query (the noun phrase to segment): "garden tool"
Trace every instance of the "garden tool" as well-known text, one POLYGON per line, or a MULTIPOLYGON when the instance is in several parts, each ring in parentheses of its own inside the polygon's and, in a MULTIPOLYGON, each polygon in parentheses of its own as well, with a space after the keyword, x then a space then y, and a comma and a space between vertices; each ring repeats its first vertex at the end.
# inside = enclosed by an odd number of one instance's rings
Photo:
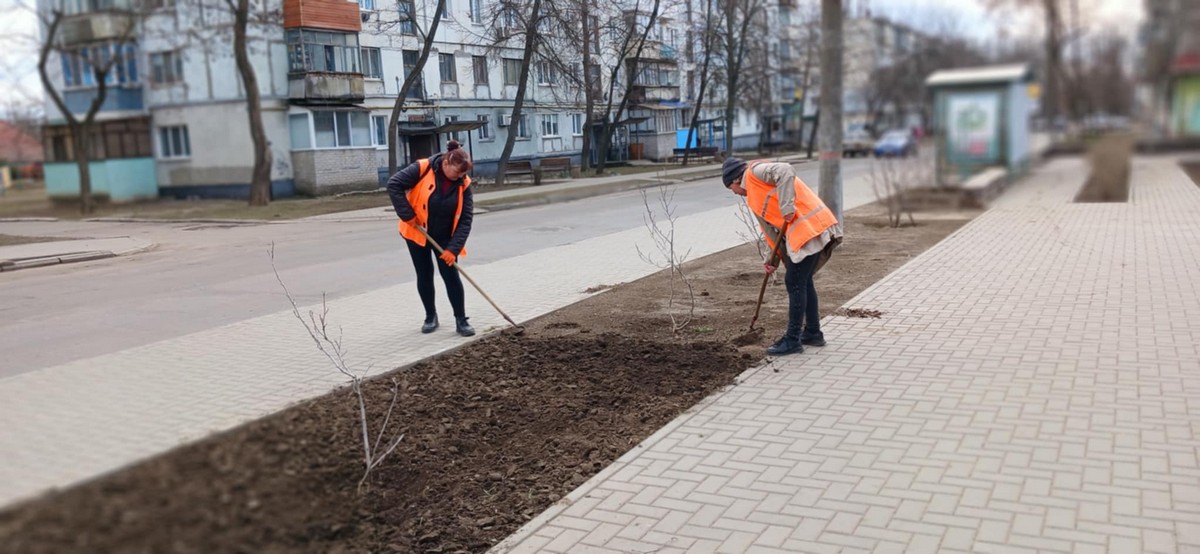
MULTIPOLYGON (((465 271, 462 268, 459 264, 455 263, 450 265, 456 268, 459 273, 481 294, 504 319, 512 325, 515 330, 515 334, 519 335, 523 334, 525 330, 524 326, 516 324, 465 271)), ((440 256, 444 251, 443 248, 428 234, 424 227, 417 225, 415 227, 419 230, 428 242, 432 245, 440 256)))
MULTIPOLYGON (((749 327, 750 332, 754 330, 754 326, 759 316, 767 284, 771 274, 764 274, 763 280, 758 297, 755 312, 749 327)), ((790 222, 785 222, 776 241, 772 253, 772 258, 768 259, 768 263, 775 258, 783 259, 779 251, 780 246, 785 242, 786 233, 790 222)))

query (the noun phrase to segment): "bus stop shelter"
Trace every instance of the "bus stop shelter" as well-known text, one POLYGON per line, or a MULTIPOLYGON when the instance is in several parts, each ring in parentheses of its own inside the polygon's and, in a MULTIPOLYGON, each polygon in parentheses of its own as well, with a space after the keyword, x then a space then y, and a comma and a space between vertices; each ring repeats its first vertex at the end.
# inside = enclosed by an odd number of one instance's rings
POLYGON ((991 168, 1002 168, 1010 175, 1023 172, 1030 162, 1029 120, 1033 103, 1031 97, 1032 72, 1027 64, 1011 64, 938 71, 927 77, 926 84, 933 96, 935 140, 937 147, 937 181, 940 186, 961 184, 972 175, 991 168))

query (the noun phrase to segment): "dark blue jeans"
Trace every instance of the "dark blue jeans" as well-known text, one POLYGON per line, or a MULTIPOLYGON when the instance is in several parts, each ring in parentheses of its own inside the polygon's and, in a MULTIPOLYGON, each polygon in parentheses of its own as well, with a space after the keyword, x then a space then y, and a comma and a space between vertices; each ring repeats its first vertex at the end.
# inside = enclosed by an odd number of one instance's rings
POLYGON ((820 320, 817 295, 814 284, 813 277, 821 252, 803 258, 800 262, 793 262, 786 254, 783 259, 786 268, 785 283, 789 297, 788 322, 785 336, 800 341, 802 333, 804 337, 821 337, 820 320))

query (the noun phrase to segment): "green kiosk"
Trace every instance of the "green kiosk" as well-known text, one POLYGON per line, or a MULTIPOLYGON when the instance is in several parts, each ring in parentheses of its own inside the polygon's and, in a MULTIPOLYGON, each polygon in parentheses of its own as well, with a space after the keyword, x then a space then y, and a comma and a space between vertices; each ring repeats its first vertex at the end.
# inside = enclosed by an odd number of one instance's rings
POLYGON ((1032 71, 1025 63, 938 71, 927 77, 926 85, 933 95, 934 117, 934 134, 937 147, 937 182, 940 187, 964 186, 973 176, 1000 175, 1007 177, 1021 173, 1029 166, 1031 154, 1029 126, 1029 115, 1033 107, 1032 71))

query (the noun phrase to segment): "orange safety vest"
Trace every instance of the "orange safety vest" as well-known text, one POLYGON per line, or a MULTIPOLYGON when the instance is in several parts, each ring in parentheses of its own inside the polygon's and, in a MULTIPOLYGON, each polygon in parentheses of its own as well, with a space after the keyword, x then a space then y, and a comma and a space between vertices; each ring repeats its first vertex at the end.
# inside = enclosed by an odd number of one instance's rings
MULTIPOLYGON (((428 200, 437 186, 435 172, 429 170, 429 159, 420 159, 418 161, 421 178, 412 189, 407 192, 406 196, 416 215, 415 223, 427 227, 428 209, 428 200)), ((421 246, 426 245, 426 238, 416 226, 401 220, 397 222, 399 234, 405 238, 421 246)), ((453 220, 452 232, 456 230, 462 212, 464 191, 471 183, 470 176, 463 176, 464 184, 458 188, 458 206, 453 220)), ((458 258, 465 257, 467 252, 465 245, 462 250, 456 254, 458 258)))
MULTIPOLYGON (((838 223, 834 214, 822 201, 800 178, 796 176, 794 185, 795 191, 795 219, 788 228, 786 240, 790 253, 796 253, 809 241, 838 223)), ((754 161, 749 164, 743 176, 743 187, 747 190, 746 201, 751 210, 763 220, 778 229, 782 228, 785 221, 778 203, 777 187, 758 178, 753 173, 752 168, 762 161, 754 161)), ((775 246, 770 232, 763 228, 764 236, 773 251, 775 246)))

